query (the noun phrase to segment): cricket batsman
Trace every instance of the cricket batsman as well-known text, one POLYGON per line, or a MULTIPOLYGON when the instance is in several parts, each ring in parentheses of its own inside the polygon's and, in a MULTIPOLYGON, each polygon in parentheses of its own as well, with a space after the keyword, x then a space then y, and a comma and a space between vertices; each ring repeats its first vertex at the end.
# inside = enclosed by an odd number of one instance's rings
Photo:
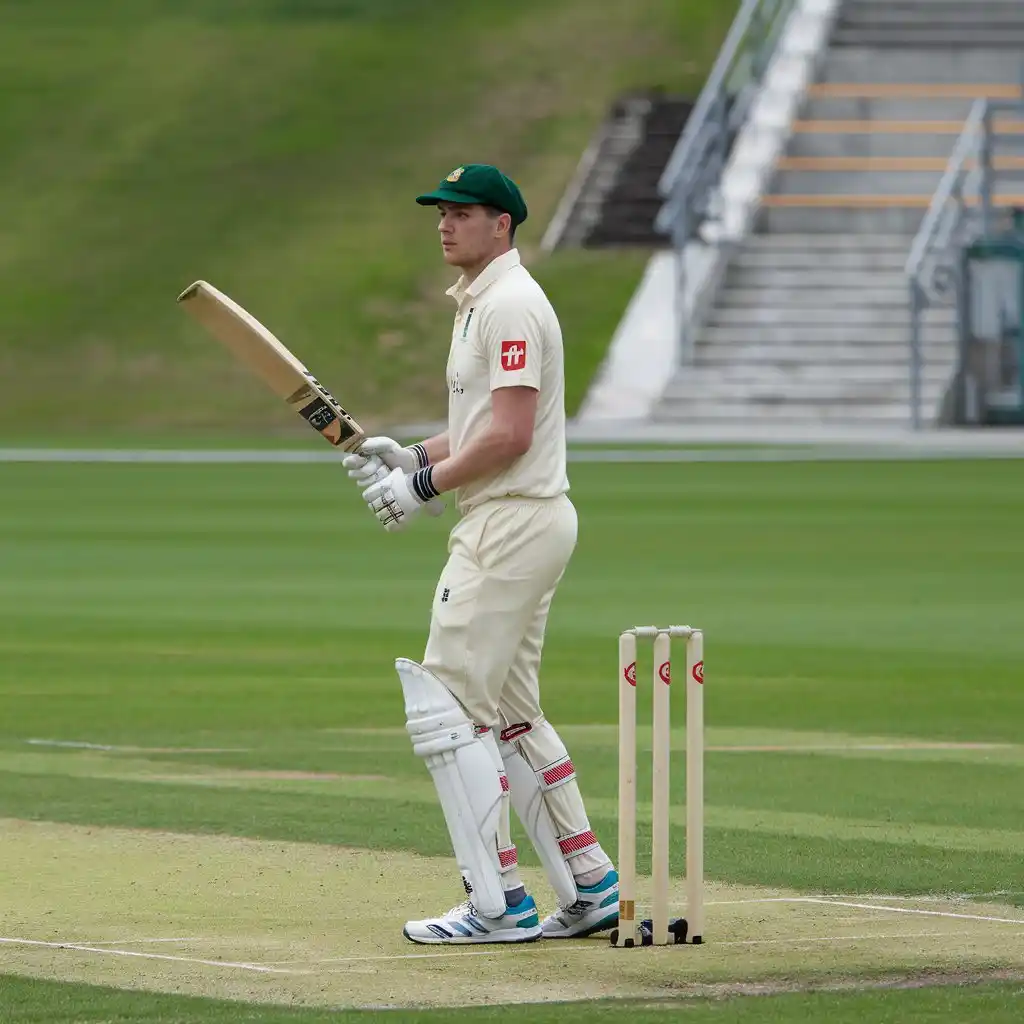
POLYGON ((449 557, 438 582, 423 662, 396 660, 413 750, 423 758, 434 780, 468 899, 441 916, 406 922, 403 934, 415 943, 507 943, 583 936, 615 926, 618 918, 618 876, 590 827, 570 755, 540 706, 539 672, 549 606, 577 541, 577 516, 567 494, 563 346, 559 321, 542 289, 522 265, 514 241, 516 229, 527 217, 527 206, 517 185, 493 165, 460 166, 416 202, 436 208, 443 260, 462 274, 448 293, 457 306, 446 375, 449 395, 448 430, 407 448, 387 437, 370 438, 342 463, 387 531, 406 529, 429 501, 451 492, 461 516, 449 538, 449 557), (524 888, 510 834, 510 806, 514 806, 558 897, 559 909, 541 921, 533 898, 524 888))

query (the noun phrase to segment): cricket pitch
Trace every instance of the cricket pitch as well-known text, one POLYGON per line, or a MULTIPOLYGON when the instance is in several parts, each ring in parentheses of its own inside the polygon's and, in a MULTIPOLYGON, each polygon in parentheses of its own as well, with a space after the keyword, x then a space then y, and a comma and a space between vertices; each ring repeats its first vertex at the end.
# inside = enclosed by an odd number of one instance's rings
MULTIPOLYGON (((1024 915, 1019 908, 961 897, 896 899, 859 894, 816 895, 710 884, 705 946, 612 950, 605 935, 583 940, 537 942, 519 947, 427 947, 411 945, 400 934, 405 919, 441 912, 459 900, 459 885, 448 859, 320 845, 8 820, 0 820, 0 900, 5 908, 1 941, 5 970, 35 977, 252 1001, 343 1007, 394 1007, 700 994, 749 987, 780 988, 959 973, 978 977, 1024 963, 1024 915)), ((527 880, 544 905, 551 900, 540 873, 526 871, 527 880)), ((682 879, 674 879, 673 903, 683 905, 682 879)))

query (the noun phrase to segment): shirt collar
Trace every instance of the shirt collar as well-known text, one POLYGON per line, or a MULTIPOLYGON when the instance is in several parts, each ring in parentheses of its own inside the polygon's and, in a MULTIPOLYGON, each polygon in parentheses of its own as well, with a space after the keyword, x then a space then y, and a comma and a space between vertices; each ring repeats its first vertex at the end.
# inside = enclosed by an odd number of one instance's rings
POLYGON ((477 278, 467 285, 465 275, 461 276, 457 283, 445 292, 459 303, 467 296, 476 298, 507 271, 521 265, 521 261, 518 249, 513 248, 490 262, 478 276, 477 278))

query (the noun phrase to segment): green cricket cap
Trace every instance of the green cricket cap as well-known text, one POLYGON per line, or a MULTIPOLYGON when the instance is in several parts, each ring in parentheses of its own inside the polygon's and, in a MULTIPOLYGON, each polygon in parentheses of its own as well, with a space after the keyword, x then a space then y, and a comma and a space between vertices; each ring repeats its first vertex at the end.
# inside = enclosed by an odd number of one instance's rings
POLYGON ((457 168, 441 181, 436 189, 417 197, 416 202, 424 206, 436 205, 441 202, 489 205, 507 213, 512 217, 513 226, 517 226, 527 220, 528 210, 519 187, 496 167, 488 164, 468 164, 457 168))

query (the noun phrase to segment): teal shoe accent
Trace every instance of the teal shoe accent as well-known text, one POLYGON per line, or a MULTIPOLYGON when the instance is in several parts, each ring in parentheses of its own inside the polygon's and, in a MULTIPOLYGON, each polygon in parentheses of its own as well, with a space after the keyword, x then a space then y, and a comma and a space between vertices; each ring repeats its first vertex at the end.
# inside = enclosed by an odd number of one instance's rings
POLYGON ((519 903, 508 907, 506 914, 518 917, 523 915, 516 923, 515 928, 535 928, 540 924, 538 911, 533 896, 526 895, 519 903))
POLYGON ((609 869, 605 876, 594 886, 578 886, 578 899, 571 907, 560 907, 555 913, 548 915, 541 924, 545 938, 581 938, 616 927, 618 922, 619 878, 615 869, 609 869))
POLYGON ((619 878, 615 869, 610 869, 601 881, 595 885, 587 887, 581 886, 578 887, 580 893, 597 894, 604 891, 614 885, 617 885, 619 878))

